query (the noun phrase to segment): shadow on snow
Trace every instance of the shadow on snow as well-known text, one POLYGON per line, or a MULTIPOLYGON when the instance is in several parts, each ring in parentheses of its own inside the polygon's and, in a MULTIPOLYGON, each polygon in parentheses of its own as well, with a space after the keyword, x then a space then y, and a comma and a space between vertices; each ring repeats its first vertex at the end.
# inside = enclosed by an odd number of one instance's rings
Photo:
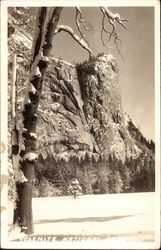
POLYGON ((132 215, 125 215, 123 216, 118 216, 102 217, 92 217, 78 218, 74 218, 58 219, 46 219, 38 220, 34 221, 34 224, 52 223, 57 223, 61 222, 66 223, 71 223, 76 222, 74 223, 89 222, 105 222, 109 221, 123 218, 128 217, 134 216, 132 215))

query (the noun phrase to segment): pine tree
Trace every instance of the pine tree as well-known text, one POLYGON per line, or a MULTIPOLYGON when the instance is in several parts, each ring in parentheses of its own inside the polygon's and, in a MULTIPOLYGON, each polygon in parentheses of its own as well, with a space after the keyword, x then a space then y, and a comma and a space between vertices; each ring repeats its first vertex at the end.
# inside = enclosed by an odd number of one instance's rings
POLYGON ((109 193, 109 177, 110 173, 107 159, 106 158, 102 156, 102 158, 101 156, 98 162, 98 182, 97 187, 98 191, 100 194, 109 193))
POLYGON ((75 178, 74 177, 71 181, 69 188, 68 186, 68 190, 73 196, 74 194, 74 198, 75 198, 81 194, 82 193, 82 189, 80 185, 78 180, 75 178))
POLYGON ((151 158, 150 161, 149 165, 150 171, 150 190, 148 191, 152 191, 150 192, 155 191, 155 162, 153 158, 151 158))
POLYGON ((115 173, 115 179, 114 177, 115 183, 114 192, 117 193, 121 193, 123 188, 123 184, 124 185, 122 180, 121 177, 119 170, 118 169, 115 173))
POLYGON ((122 163, 122 162, 120 159, 118 162, 118 169, 121 175, 121 177, 123 184, 122 191, 124 192, 128 192, 128 191, 130 187, 130 183, 131 179, 130 174, 131 174, 129 169, 126 165, 126 163, 122 163))

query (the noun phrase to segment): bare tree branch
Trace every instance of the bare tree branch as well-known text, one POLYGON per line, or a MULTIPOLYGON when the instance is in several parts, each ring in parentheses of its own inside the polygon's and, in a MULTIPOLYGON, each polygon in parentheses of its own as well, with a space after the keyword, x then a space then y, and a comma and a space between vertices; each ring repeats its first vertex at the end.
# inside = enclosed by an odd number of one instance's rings
POLYGON ((87 41, 86 36, 83 32, 81 28, 81 24, 83 25, 83 29, 87 31, 89 31, 92 29, 88 27, 87 24, 89 24, 87 21, 82 19, 82 13, 80 7, 76 7, 76 15, 75 17, 76 25, 81 36, 85 41, 88 45, 89 47, 88 39, 87 41))
POLYGON ((90 56, 91 56, 92 51, 91 50, 85 40, 81 37, 80 37, 76 34, 74 32, 72 28, 68 26, 64 25, 61 25, 57 26, 57 27, 55 31, 55 35, 60 32, 63 31, 64 31, 71 35, 78 44, 86 50, 87 50, 90 56))
POLYGON ((91 31, 93 28, 91 24, 90 25, 90 21, 89 23, 88 21, 83 19, 82 17, 82 13, 80 7, 76 7, 76 15, 79 15, 79 20, 78 20, 83 26, 84 30, 91 31))
POLYGON ((103 32, 111 34, 111 32, 106 29, 105 26, 105 13, 101 10, 103 14, 102 23, 101 36, 102 43, 106 48, 106 46, 104 42, 103 36, 103 32))
POLYGON ((92 29, 92 28, 91 24, 82 18, 82 12, 80 8, 81 7, 76 7, 75 10, 76 8, 76 12, 75 19, 76 25, 79 32, 79 33, 86 43, 87 45, 88 43, 88 47, 90 47, 89 43, 86 37, 86 34, 84 34, 81 28, 81 24, 83 26, 83 30, 86 31, 91 31, 92 29), (90 25, 90 29, 89 27, 90 25))
POLYGON ((101 8, 101 12, 102 10, 114 23, 114 19, 115 20, 119 23, 126 29, 126 26, 121 22, 125 21, 128 22, 128 20, 124 18, 121 18, 119 14, 117 13, 115 13, 115 14, 110 11, 107 7, 99 7, 101 8))
POLYGON ((116 22, 120 24, 125 30, 126 28, 126 27, 123 22, 128 22, 128 20, 124 18, 121 18, 119 14, 117 13, 113 13, 106 7, 100 7, 100 9, 103 15, 102 20, 101 38, 103 44, 105 47, 105 43, 103 39, 103 32, 107 34, 108 32, 109 36, 109 42, 113 36, 114 38, 114 42, 116 46, 117 50, 119 54, 122 58, 123 59, 122 55, 120 51, 121 41, 118 35, 116 27, 116 22), (105 17, 107 17, 108 21, 112 28, 112 30, 108 30, 105 26, 105 17))

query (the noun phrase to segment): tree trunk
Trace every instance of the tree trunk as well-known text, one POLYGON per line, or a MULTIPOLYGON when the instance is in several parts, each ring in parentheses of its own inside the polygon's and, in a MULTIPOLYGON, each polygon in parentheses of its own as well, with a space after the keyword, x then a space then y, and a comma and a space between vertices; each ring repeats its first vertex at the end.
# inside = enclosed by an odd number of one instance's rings
POLYGON ((16 83, 16 61, 17 57, 16 54, 14 54, 12 60, 12 71, 11 88, 11 114, 12 130, 11 134, 12 148, 12 162, 14 167, 15 165, 15 157, 18 153, 18 135, 16 127, 16 104, 15 106, 16 100, 16 94, 17 90, 16 83))
POLYGON ((33 234, 34 232, 33 226, 32 205, 32 188, 34 181, 34 166, 37 159, 36 150, 36 134, 37 116, 37 112, 41 95, 43 85, 43 81, 47 68, 52 47, 52 42, 55 30, 57 26, 62 8, 58 7, 52 8, 41 7, 43 8, 39 8, 34 32, 35 36, 33 40, 32 55, 33 57, 31 61, 29 81, 24 102, 24 107, 22 113, 23 122, 22 129, 22 142, 19 149, 20 168, 22 169, 24 175, 27 180, 22 182, 17 182, 17 188, 18 198, 16 202, 17 204, 14 215, 14 223, 18 223, 21 227, 21 231, 27 234, 33 234))

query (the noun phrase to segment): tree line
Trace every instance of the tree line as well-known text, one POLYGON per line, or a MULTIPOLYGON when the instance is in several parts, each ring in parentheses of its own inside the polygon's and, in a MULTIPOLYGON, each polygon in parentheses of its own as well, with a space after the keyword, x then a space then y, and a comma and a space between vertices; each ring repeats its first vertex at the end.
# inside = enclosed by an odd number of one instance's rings
POLYGON ((36 168, 35 182, 34 189, 34 196, 47 196, 68 195, 67 189, 70 184, 71 178, 77 178, 82 188, 83 194, 100 194, 115 193, 138 192, 146 192, 155 191, 155 162, 153 157, 144 157, 141 155, 136 159, 130 158, 126 158, 124 163, 113 155, 105 156, 107 155, 102 155, 97 158, 86 153, 84 157, 80 160, 76 155, 70 157, 68 161, 62 160, 64 159, 57 160, 50 156, 44 161, 42 158, 38 160, 38 165, 36 168))

